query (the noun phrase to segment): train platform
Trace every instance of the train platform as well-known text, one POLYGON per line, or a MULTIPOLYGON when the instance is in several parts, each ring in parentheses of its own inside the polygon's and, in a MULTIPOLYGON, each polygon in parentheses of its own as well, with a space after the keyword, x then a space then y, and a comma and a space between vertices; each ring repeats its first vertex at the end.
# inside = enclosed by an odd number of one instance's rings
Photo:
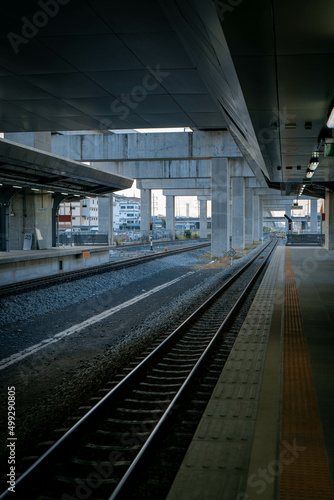
POLYGON ((274 255, 205 411, 166 500, 328 500, 334 498, 334 400, 332 395, 334 386, 334 252, 314 247, 278 247, 274 255))
POLYGON ((62 247, 55 247, 44 250, 14 250, 7 252, 0 252, 0 284, 4 285, 51 275, 64 271, 65 272, 84 268, 102 264, 109 262, 109 250, 116 247, 106 246, 64 246, 62 247))

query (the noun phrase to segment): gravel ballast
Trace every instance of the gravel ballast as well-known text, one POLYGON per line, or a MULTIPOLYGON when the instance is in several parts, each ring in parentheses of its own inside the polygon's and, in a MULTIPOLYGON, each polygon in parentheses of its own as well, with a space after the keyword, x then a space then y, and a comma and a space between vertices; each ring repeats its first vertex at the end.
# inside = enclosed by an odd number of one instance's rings
MULTIPOLYGON (((44 349, 1 371, 1 393, 4 398, 7 386, 15 385, 17 397, 17 434, 20 441, 19 463, 22 471, 25 467, 21 460, 26 455, 41 453, 37 445, 40 441, 49 439, 51 430, 57 427, 68 428, 74 423, 66 419, 77 413, 79 405, 92 405, 91 399, 130 362, 148 348, 153 341, 163 334, 170 333, 231 275, 232 268, 217 268, 211 264, 207 248, 148 262, 137 266, 68 283, 1 300, 0 324, 5 333, 1 340, 1 348, 11 339, 16 341, 17 352, 23 347, 37 343, 34 333, 39 328, 39 339, 49 336, 72 324, 80 318, 88 317, 116 303, 121 303, 132 297, 192 271, 193 273, 177 283, 143 300, 105 320, 89 327, 85 330, 44 349)), ((234 262, 233 271, 245 263, 258 248, 234 262)), ((5 430, 1 429, 1 458, 5 460, 5 430)), ((4 422, 5 415, 2 409, 0 419, 4 422)))

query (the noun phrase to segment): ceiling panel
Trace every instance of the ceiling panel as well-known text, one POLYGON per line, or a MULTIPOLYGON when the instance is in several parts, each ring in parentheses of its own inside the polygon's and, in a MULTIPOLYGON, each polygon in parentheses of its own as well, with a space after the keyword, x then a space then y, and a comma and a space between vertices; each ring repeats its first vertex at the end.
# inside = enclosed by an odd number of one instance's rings
POLYGON ((31 112, 31 113, 35 113, 41 116, 45 116, 50 115, 55 117, 60 116, 77 115, 79 116, 83 113, 64 102, 56 99, 46 99, 40 100, 34 99, 36 100, 30 100, 10 101, 10 103, 14 105, 18 105, 24 109, 31 112))
POLYGON ((105 90, 81 73, 67 73, 61 74, 46 74, 25 76, 25 84, 29 89, 29 84, 27 80, 40 89, 40 95, 42 95, 44 90, 50 98, 50 94, 56 98, 72 97, 99 97, 108 96, 108 94, 105 90))
POLYGON ((50 99, 51 95, 47 92, 26 81, 22 78, 14 76, 2 76, 0 82, 0 98, 5 100, 16 99, 50 99))
POLYGON ((175 68, 193 68, 194 66, 174 32, 163 32, 161 33, 135 33, 120 35, 120 37, 131 51, 141 62, 144 66, 148 66, 152 68, 167 68, 171 69, 175 68))
POLYGON ((142 65, 135 56, 116 35, 111 34, 109 35, 104 35, 53 37, 41 38, 41 41, 47 45, 53 51, 66 59, 76 70, 84 71, 100 71, 130 69, 141 69, 142 65))
POLYGON ((157 94, 164 94, 166 92, 152 73, 145 69, 133 71, 132 70, 120 71, 112 71, 90 72, 86 73, 88 77, 112 95, 131 94, 136 93, 139 95, 144 93, 157 94))
POLYGON ((196 69, 180 69, 178 70, 166 70, 163 75, 161 85, 170 93, 175 93, 179 94, 183 93, 192 94, 201 94, 209 92, 204 84, 198 73, 196 69))
POLYGON ((98 34, 110 32, 110 29, 103 19, 98 16, 91 7, 84 2, 80 2, 71 0, 63 5, 59 2, 49 2, 49 8, 53 13, 45 16, 45 10, 41 7, 40 3, 48 5, 48 2, 28 2, 25 0, 15 0, 15 2, 1 2, 0 10, 3 14, 16 21, 20 19, 15 28, 10 30, 20 34, 23 25, 22 16, 31 22, 40 22, 39 31, 40 36, 48 36, 61 35, 65 33, 69 35, 88 34, 98 34), (36 13, 42 13, 36 19, 36 13))
POLYGON ((218 109, 218 105, 214 100, 211 95, 205 94, 175 94, 173 97, 178 104, 187 112, 205 112, 207 113, 212 112, 217 113, 218 109))
POLYGON ((20 44, 17 48, 18 52, 16 54, 12 46, 7 39, 0 39, 1 65, 9 71, 17 75, 49 73, 49 74, 58 73, 64 73, 73 71, 73 67, 69 64, 60 56, 55 53, 35 38, 30 38, 26 44, 20 44))
POLYGON ((110 2, 102 0, 95 0, 93 6, 95 12, 111 27, 114 32, 122 34, 125 33, 149 33, 171 31, 170 25, 166 19, 158 3, 145 0, 138 2, 138 0, 128 0, 125 2, 113 2, 111 9, 110 2))
POLYGON ((123 103, 132 110, 139 114, 143 114, 176 113, 181 111, 181 109, 171 96, 167 95, 150 95, 142 96, 140 102, 135 102, 135 100, 128 96, 118 96, 119 101, 123 103))

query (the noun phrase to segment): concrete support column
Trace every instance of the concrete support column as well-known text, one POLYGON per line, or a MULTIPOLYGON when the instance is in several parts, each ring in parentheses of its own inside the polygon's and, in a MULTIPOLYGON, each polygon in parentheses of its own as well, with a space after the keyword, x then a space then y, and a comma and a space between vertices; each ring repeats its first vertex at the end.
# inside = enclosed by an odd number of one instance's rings
POLYGON ((245 249, 245 181, 243 177, 236 177, 232 179, 232 247, 235 249, 245 249))
POLYGON ((256 242, 260 241, 260 204, 259 206, 260 199, 258 195, 253 195, 253 221, 254 221, 253 225, 253 229, 254 233, 253 232, 254 241, 256 242))
POLYGON ((254 240, 254 210, 253 204, 254 206, 254 193, 253 188, 247 188, 246 186, 245 191, 245 244, 252 244, 254 240))
POLYGON ((317 199, 312 199, 311 201, 311 205, 310 224, 310 232, 313 234, 317 233, 318 231, 317 210, 317 199))
MULTIPOLYGON (((291 218, 291 205, 287 205, 285 208, 285 214, 291 218)), ((286 220, 285 227, 286 233, 288 232, 289 224, 289 222, 287 218, 286 220)))
POLYGON ((212 194, 212 229, 211 252, 213 258, 216 258, 225 256, 229 249, 229 237, 230 239, 229 226, 230 212, 229 165, 227 158, 214 158, 211 160, 212 194))
POLYGON ((174 240, 175 238, 175 197, 173 196, 166 196, 166 229, 168 233, 170 233, 172 239, 174 240))
POLYGON ((99 226, 99 231, 103 233, 108 233, 108 244, 111 245, 113 244, 113 194, 109 194, 108 196, 99 198, 98 208, 99 226))
POLYGON ((151 190, 149 189, 141 189, 141 219, 140 228, 144 236, 149 236, 149 231, 151 219, 151 190))
POLYGON ((334 250, 334 193, 326 189, 325 204, 325 248, 328 250, 334 250))
POLYGON ((200 238, 207 238, 207 201, 205 200, 200 200, 200 229, 199 234, 200 238))
POLYGON ((259 228, 259 242, 263 236, 263 221, 264 203, 263 201, 260 197, 259 200, 259 216, 258 220, 259 228))

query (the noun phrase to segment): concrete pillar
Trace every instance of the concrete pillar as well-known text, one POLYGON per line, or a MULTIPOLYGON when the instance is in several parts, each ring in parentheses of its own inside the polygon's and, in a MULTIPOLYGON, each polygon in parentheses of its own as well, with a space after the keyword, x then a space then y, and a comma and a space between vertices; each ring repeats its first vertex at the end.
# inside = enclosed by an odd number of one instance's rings
POLYGON ((253 212, 254 192, 253 188, 247 188, 246 186, 245 191, 245 244, 252 244, 254 240, 254 214, 253 212))
POLYGON ((229 226, 230 213, 229 164, 227 158, 212 158, 211 162, 212 168, 212 223, 212 229, 211 252, 213 258, 224 257, 230 248, 229 239, 230 239, 229 226))
POLYGON ((245 245, 245 182, 243 177, 236 177, 232 179, 232 247, 235 249, 244 249, 245 245))
MULTIPOLYGON (((289 216, 291 219, 291 205, 287 205, 285 208, 285 214, 289 216)), ((286 233, 288 233, 289 223, 288 219, 286 219, 285 228, 286 233)), ((292 227, 292 224, 291 225, 292 227)))
POLYGON ((166 229, 169 234, 170 234, 172 239, 175 239, 175 197, 173 196, 166 196, 166 229))
POLYGON ((311 201, 311 205, 310 224, 310 231, 313 235, 314 234, 318 232, 317 209, 317 199, 312 199, 311 201))
POLYGON ((199 234, 200 238, 207 238, 207 201, 205 200, 199 200, 200 204, 200 229, 199 234))
POLYGON ((263 236, 263 219, 264 203, 260 196, 259 201, 259 216, 258 220, 259 228, 259 242, 263 236))
POLYGON ((148 237, 149 235, 149 231, 151 219, 151 190, 149 189, 141 189, 141 219, 140 228, 142 232, 143 235, 148 237))
POLYGON ((260 197, 257 195, 253 194, 253 232, 254 242, 256 242, 260 241, 260 197))
POLYGON ((108 233, 108 244, 111 245, 113 244, 113 194, 109 194, 109 195, 99 198, 98 207, 98 212, 99 232, 108 233))
POLYGON ((334 193, 326 189, 325 204, 325 248, 328 250, 334 250, 334 193))

